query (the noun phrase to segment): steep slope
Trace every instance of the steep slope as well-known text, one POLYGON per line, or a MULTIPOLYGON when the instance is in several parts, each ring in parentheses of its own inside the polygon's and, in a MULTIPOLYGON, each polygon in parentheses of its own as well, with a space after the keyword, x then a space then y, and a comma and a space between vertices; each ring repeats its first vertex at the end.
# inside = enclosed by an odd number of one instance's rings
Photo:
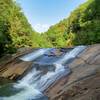
POLYGON ((44 43, 48 43, 47 44, 49 43, 44 39, 36 32, 34 31, 26 18, 23 12, 22 13, 22 9, 19 6, 14 0, 0 0, 0 55, 6 52, 11 52, 9 53, 15 52, 16 48, 31 46, 32 47, 43 47, 43 46, 47 47, 49 45, 44 45, 44 43))
POLYGON ((14 0, 0 0, 0 45, 2 49, 0 50, 3 52, 8 49, 10 49, 10 51, 12 51, 11 48, 14 47, 20 47, 24 45, 27 45, 30 41, 29 37, 30 33, 34 32, 32 30, 32 29, 23 13, 21 10, 21 8, 14 2, 12 1, 14 0))
POLYGON ((63 20, 57 24, 53 26, 51 26, 49 30, 44 34, 46 34, 48 39, 50 40, 53 45, 54 46, 59 47, 70 46, 84 44, 84 45, 91 44, 99 43, 100 41, 100 5, 99 7, 100 3, 100 0, 88 0, 88 1, 81 5, 75 10, 71 13, 69 17, 63 20))

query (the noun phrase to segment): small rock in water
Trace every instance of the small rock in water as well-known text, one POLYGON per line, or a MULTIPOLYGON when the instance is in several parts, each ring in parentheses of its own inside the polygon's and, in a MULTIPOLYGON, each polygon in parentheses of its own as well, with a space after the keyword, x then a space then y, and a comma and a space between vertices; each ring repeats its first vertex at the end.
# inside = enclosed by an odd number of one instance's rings
POLYGON ((71 50, 72 49, 74 48, 60 48, 60 52, 66 53, 67 52, 71 50))
POLYGON ((44 55, 51 56, 60 56, 64 53, 62 52, 58 49, 52 49, 51 51, 44 55))

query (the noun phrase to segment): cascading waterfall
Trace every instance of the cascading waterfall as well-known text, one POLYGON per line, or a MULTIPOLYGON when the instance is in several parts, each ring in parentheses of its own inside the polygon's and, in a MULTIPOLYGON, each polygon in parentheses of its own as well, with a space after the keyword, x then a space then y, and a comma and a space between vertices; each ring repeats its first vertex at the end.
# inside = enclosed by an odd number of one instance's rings
POLYGON ((21 60, 26 61, 33 61, 34 60, 45 53, 46 52, 50 50, 49 48, 47 49, 40 49, 36 51, 26 55, 20 58, 21 60))
MULTIPOLYGON (((70 73, 70 69, 69 68, 64 66, 64 62, 65 63, 69 60, 76 57, 77 55, 85 49, 85 46, 80 46, 76 47, 72 50, 71 51, 66 53, 65 55, 55 62, 52 64, 55 66, 55 70, 53 71, 49 71, 45 74, 41 74, 43 73, 41 71, 37 71, 36 68, 34 68, 22 79, 17 83, 19 84, 15 84, 14 87, 17 88, 23 88, 24 90, 20 92, 13 96, 7 97, 9 98, 4 97, 3 100, 38 100, 37 98, 41 97, 42 96, 43 96, 42 92, 47 88, 54 82, 64 76, 69 74, 70 73)), ((25 61, 33 61, 33 60, 41 55, 42 55, 47 51, 49 50, 47 49, 41 49, 39 50, 34 53, 32 53, 27 56, 22 57, 21 59, 23 59, 25 61)))
POLYGON ((38 83, 37 81, 37 85, 41 91, 43 91, 47 88, 55 81, 66 75, 68 75, 70 72, 70 70, 67 66, 66 68, 62 65, 69 60, 74 58, 81 52, 85 49, 85 46, 78 46, 71 51, 67 53, 61 58, 54 63, 53 64, 56 68, 54 72, 48 72, 46 75, 42 76, 42 77, 39 81, 38 83))
POLYGON ((78 46, 71 51, 67 53, 66 54, 65 56, 56 62, 54 63, 57 64, 62 64, 66 62, 68 60, 74 58, 87 47, 85 46, 78 46))

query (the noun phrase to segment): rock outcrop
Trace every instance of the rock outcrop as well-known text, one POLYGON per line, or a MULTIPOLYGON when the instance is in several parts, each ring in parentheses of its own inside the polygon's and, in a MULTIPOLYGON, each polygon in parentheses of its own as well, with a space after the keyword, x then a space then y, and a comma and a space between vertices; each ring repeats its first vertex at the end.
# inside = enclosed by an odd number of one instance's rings
POLYGON ((72 72, 71 73, 69 76, 64 77, 53 84, 46 90, 44 92, 49 98, 49 100, 100 100, 100 46, 99 44, 97 45, 88 46, 86 50, 84 50, 84 52, 77 56, 77 58, 75 60, 65 66, 69 66, 72 72))
POLYGON ((4 67, 0 69, 0 77, 7 78, 13 80, 15 80, 22 76, 25 72, 26 71, 31 67, 32 63, 33 62, 25 62, 18 59, 16 59, 14 60, 5 66, 2 66, 4 67))
MULTIPOLYGON (((67 76, 64 76, 64 77, 60 79, 55 82, 44 91, 44 94, 48 96, 49 100, 100 100, 100 44, 96 44, 96 45, 89 46, 79 55, 73 60, 67 63, 66 66, 67 66, 71 69, 71 73, 67 76)), ((7 78, 12 80, 16 80, 24 75, 30 70, 33 63, 31 62, 26 62, 19 59, 20 56, 31 52, 34 50, 30 49, 29 50, 25 50, 24 53, 22 49, 19 53, 18 53, 12 56, 6 56, 4 59, 3 57, 4 61, 3 63, 0 63, 0 77, 7 78)), ((55 56, 59 56, 60 54, 58 51, 55 56)), ((52 55, 47 55, 50 56, 52 55)), ((63 48, 62 50, 64 50, 63 48)))
POLYGON ((19 57, 25 54, 29 53, 33 51, 33 49, 29 48, 25 48, 18 50, 18 52, 17 53, 12 55, 8 55, 4 56, 1 60, 0 67, 0 77, 3 78, 14 80, 16 80, 21 77, 22 77, 23 74, 26 74, 24 73, 28 71, 26 70, 29 70, 31 68, 32 62, 25 62, 19 59, 19 57))

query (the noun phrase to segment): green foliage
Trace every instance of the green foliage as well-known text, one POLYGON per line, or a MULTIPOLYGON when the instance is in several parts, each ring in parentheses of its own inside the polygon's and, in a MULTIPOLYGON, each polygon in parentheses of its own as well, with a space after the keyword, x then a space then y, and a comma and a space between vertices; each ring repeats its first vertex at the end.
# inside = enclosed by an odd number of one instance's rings
POLYGON ((65 45, 65 39, 62 33, 66 32, 65 31, 66 26, 65 28, 65 26, 67 24, 63 23, 63 22, 62 20, 60 24, 57 24, 53 26, 51 26, 49 30, 45 33, 44 32, 44 36, 46 34, 47 35, 47 39, 51 42, 54 47, 61 47, 65 45), (62 23, 65 24, 65 25, 62 25, 62 23))
POLYGON ((47 32, 40 34, 34 31, 31 27, 31 26, 25 16, 18 4, 13 0, 0 0, 0 55, 6 52, 9 53, 15 52, 16 50, 17 49, 21 47, 30 47, 28 46, 35 47, 62 47, 78 45, 86 45, 91 44, 100 43, 100 0, 89 0, 83 4, 78 7, 77 9, 72 12, 71 13, 69 17, 61 21, 55 25, 51 26, 49 30, 47 32))
POLYGON ((2 48, 0 54, 3 52, 11 52, 11 53, 15 51, 15 48, 21 47, 27 45, 29 40, 31 39, 29 39, 29 35, 32 31, 32 30, 26 18, 23 13, 22 11, 21 13, 21 8, 14 2, 11 0, 0 0, 0 48, 2 48))
POLYGON ((53 45, 54 46, 59 47, 59 46, 61 47, 77 45, 86 45, 91 44, 100 43, 100 0, 88 0, 88 1, 81 5, 75 10, 70 14, 70 16, 57 24, 51 27, 48 31, 48 32, 45 33, 48 37, 50 41, 53 45), (60 43, 59 41, 60 39, 60 43))
POLYGON ((28 21, 25 16, 18 4, 13 0, 0 0, 0 56, 3 53, 7 52, 11 53, 15 52, 15 50, 21 47, 30 47, 28 46, 35 47, 47 47, 48 45, 51 46, 45 38, 44 40, 42 36, 41 36, 33 30, 32 29, 31 25, 28 22, 28 21))
POLYGON ((46 35, 41 34, 37 33, 38 34, 32 34, 31 38, 32 42, 32 43, 34 46, 32 47, 36 46, 34 47, 38 47, 45 48, 52 47, 52 45, 48 39, 47 41, 46 35), (35 41, 35 42, 34 43, 34 41, 35 41))

